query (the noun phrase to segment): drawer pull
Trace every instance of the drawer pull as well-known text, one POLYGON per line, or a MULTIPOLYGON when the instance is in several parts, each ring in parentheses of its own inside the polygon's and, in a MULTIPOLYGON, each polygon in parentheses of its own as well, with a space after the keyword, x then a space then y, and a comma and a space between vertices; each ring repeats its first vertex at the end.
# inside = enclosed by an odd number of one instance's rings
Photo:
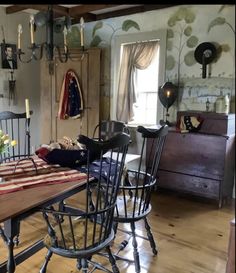
POLYGON ((204 184, 203 187, 206 188, 209 186, 206 184, 204 184))

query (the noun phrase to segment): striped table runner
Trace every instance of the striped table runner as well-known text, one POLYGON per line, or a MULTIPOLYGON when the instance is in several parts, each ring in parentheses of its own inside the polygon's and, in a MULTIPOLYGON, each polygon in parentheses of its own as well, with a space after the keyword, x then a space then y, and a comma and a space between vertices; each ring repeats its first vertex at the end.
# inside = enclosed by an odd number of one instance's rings
POLYGON ((50 165, 41 159, 35 157, 34 161, 37 167, 37 173, 31 160, 26 160, 20 161, 14 174, 15 165, 17 161, 8 162, 0 165, 0 176, 5 180, 0 183, 0 195, 3 194, 12 192, 22 190, 26 188, 34 187, 47 184, 53 184, 69 182, 78 181, 82 179, 86 179, 87 175, 78 171, 79 170, 72 169, 58 165, 50 165))

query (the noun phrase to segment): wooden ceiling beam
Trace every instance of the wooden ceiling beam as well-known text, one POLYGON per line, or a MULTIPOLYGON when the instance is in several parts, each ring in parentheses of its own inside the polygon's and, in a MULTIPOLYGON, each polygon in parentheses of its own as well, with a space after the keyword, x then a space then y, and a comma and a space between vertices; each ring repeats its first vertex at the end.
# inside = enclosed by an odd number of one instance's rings
POLYGON ((76 24, 80 23, 80 18, 83 17, 86 23, 87 22, 98 21, 104 19, 115 17, 123 16, 137 13, 154 10, 166 8, 174 6, 177 6, 175 5, 139 5, 141 6, 137 6, 129 8, 113 11, 100 14, 96 15, 91 13, 81 14, 77 16, 72 20, 72 24, 76 24))
POLYGON ((90 5, 80 5, 73 7, 72 6, 69 10, 69 14, 71 17, 75 17, 83 15, 84 17, 84 14, 99 10, 108 8, 117 6, 119 5, 101 5, 103 4, 94 5, 88 4, 90 5))
POLYGON ((11 5, 13 6, 6 7, 6 14, 12 14, 17 12, 22 11, 28 8, 24 6, 26 5, 11 5))
MULTIPOLYGON (((154 10, 166 8, 175 6, 177 5, 141 5, 127 8, 103 13, 97 15, 92 13, 93 12, 104 9, 117 6, 123 6, 121 5, 104 5, 100 4, 96 5, 87 5, 80 5, 73 7, 69 8, 57 5, 53 5, 54 17, 56 18, 62 16, 72 16, 72 24, 76 24, 80 22, 80 18, 83 17, 86 22, 90 22, 110 18, 122 16, 154 10)), ((40 11, 48 11, 48 5, 13 5, 6 8, 6 14, 10 14, 28 9, 34 9, 40 11)))
POLYGON ((89 13, 84 13, 86 14, 82 14, 78 16, 75 16, 72 20, 72 25, 80 23, 80 19, 82 16, 86 24, 86 22, 98 21, 97 20, 97 16, 95 14, 89 13))
POLYGON ((100 20, 109 18, 123 16, 138 13, 143 12, 160 9, 171 7, 177 5, 141 5, 139 6, 132 7, 130 8, 122 9, 114 11, 104 13, 100 14, 97 15, 97 20, 100 20))
MULTIPOLYGON (((12 6, 6 7, 6 14, 10 14, 14 13, 28 9, 34 9, 40 11, 47 11, 48 9, 48 5, 14 5, 12 6)), ((64 7, 57 5, 53 5, 53 10, 54 12, 63 16, 65 16, 69 15, 69 8, 64 7)))

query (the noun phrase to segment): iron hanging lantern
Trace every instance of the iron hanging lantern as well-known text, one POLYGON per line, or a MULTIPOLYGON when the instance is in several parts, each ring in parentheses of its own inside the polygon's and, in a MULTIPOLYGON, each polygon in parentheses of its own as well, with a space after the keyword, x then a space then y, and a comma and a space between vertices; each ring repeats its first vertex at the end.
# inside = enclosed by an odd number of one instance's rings
POLYGON ((168 81, 169 82, 165 82, 162 86, 159 87, 158 94, 160 101, 162 104, 166 109, 166 119, 164 123, 170 125, 169 121, 168 120, 169 115, 168 111, 170 107, 171 107, 177 98, 177 94, 178 88, 173 83, 168 81))

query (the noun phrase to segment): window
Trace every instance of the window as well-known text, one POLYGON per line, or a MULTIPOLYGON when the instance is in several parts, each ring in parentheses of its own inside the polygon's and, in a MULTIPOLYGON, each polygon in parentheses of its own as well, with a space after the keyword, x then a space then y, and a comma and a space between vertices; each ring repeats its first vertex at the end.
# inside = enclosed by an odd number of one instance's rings
POLYGON ((137 100, 133 108, 135 116, 133 120, 128 122, 128 124, 140 124, 147 125, 158 124, 163 114, 163 107, 158 98, 158 87, 164 83, 165 79, 165 66, 166 44, 166 30, 159 30, 150 32, 116 36, 112 42, 111 74, 111 119, 117 119, 117 109, 120 98, 118 94, 119 76, 119 70, 122 51, 122 47, 126 44, 131 43, 153 41, 158 41, 159 45, 159 49, 153 61, 148 68, 144 70, 136 69, 134 74, 136 81, 137 100))
POLYGON ((159 57, 159 49, 153 59, 151 63, 147 68, 142 70, 140 69, 135 69, 135 83, 136 89, 137 101, 134 105, 133 110, 134 108, 134 116, 133 120, 128 122, 128 124, 135 124, 152 125, 156 124, 157 103, 158 99, 158 79, 159 57))

